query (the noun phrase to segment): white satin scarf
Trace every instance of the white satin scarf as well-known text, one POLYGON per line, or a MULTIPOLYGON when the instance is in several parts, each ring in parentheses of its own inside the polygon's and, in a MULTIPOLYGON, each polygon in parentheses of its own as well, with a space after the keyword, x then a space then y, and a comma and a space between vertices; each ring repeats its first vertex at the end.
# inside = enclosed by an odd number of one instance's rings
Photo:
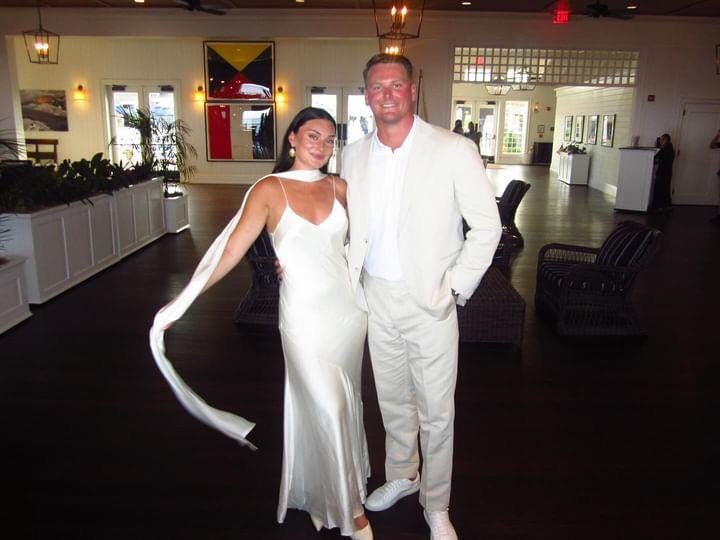
POLYGON ((150 347, 156 363, 177 398, 187 411, 201 421, 254 450, 258 449, 246 439, 255 424, 235 414, 217 409, 209 405, 188 386, 175 370, 165 354, 164 335, 166 329, 182 316, 202 291, 218 264, 231 234, 234 230, 242 215, 248 196, 257 183, 267 177, 272 176, 305 182, 314 182, 323 178, 327 175, 316 169, 310 170, 289 171, 282 173, 276 173, 260 178, 246 193, 240 209, 212 244, 201 260, 188 284, 178 296, 155 314, 154 322, 150 330, 150 347))

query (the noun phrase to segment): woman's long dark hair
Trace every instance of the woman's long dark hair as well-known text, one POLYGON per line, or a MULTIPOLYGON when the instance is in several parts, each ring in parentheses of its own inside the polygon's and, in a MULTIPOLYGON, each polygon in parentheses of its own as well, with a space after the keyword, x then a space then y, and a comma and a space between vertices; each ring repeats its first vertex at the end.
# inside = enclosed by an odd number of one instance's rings
MULTIPOLYGON (((289 136, 292 132, 296 134, 300 127, 310 120, 321 119, 329 121, 335 130, 337 129, 336 123, 333 117, 325 110, 313 107, 307 107, 298 112, 291 122, 283 138, 281 148, 281 152, 279 157, 272 172, 274 173, 287 171, 291 168, 294 162, 294 158, 289 155, 291 145, 289 141, 289 136)), ((327 173, 327 162, 320 170, 324 173, 327 173)))

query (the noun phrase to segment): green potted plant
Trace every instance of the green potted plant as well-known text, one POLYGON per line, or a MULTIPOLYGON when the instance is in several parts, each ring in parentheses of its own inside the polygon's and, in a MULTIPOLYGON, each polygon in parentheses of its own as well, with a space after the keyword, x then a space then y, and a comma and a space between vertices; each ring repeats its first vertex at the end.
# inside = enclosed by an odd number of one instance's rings
MULTIPOLYGON (((18 159, 24 147, 24 142, 19 140, 15 131, 13 130, 4 129, 0 131, 0 160, 8 157, 11 159, 18 159)), ((4 121, 6 119, 1 117, 0 122, 4 121)))
POLYGON ((142 164, 151 166, 154 173, 163 176, 165 180, 165 197, 172 197, 182 191, 178 185, 189 181, 197 171, 197 166, 190 164, 190 158, 197 159, 198 155, 195 148, 188 140, 191 130, 183 120, 179 119, 169 122, 161 117, 155 116, 148 110, 143 108, 135 109, 124 105, 119 110, 126 126, 138 130, 140 137, 140 143, 133 146, 140 154, 142 164))
POLYGON ((150 166, 155 173, 163 178, 166 231, 176 233, 189 228, 188 207, 188 195, 182 187, 197 171, 197 166, 190 164, 190 158, 197 158, 197 150, 188 140, 191 130, 183 120, 179 119, 169 122, 163 118, 155 116, 147 109, 136 109, 125 106, 118 110, 123 117, 125 125, 138 130, 141 142, 133 147, 140 152, 143 165, 150 166))

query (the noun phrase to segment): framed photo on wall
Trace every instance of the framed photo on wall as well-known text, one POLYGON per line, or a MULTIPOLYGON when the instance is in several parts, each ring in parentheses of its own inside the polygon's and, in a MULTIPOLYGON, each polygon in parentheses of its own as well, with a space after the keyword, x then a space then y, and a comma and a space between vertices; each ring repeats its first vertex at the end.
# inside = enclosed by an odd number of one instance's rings
POLYGON ((65 132, 69 131, 68 124, 66 95, 65 90, 20 90, 20 99, 24 130, 29 131, 50 131, 65 132))
POLYGON ((592 115, 588 117, 588 124, 586 136, 587 140, 586 139, 587 144, 591 144, 593 145, 597 144, 597 135, 598 123, 599 115, 592 115))
POLYGON ((575 117, 575 125, 573 141, 577 143, 582 143, 583 139, 584 126, 585 116, 583 115, 579 115, 575 117))
POLYGON ((604 115, 603 118, 602 137, 601 142, 602 146, 611 147, 613 146, 614 132, 615 119, 616 115, 604 115))
POLYGON ((563 142, 569 142, 572 140, 573 116, 564 116, 564 123, 563 142))
POLYGON ((276 120, 274 103, 207 102, 205 106, 206 110, 206 121, 207 161, 275 161, 276 157, 275 144, 276 120))
POLYGON ((224 101, 237 100, 270 101, 274 100, 274 42, 212 41, 204 41, 206 101, 220 100, 224 101))

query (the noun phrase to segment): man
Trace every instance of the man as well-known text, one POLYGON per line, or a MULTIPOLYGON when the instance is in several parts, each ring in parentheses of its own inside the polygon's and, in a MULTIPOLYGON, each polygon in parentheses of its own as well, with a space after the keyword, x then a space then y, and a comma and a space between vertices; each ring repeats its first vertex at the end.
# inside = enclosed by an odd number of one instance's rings
POLYGON ((476 145, 478 151, 480 151, 479 146, 482 135, 481 133, 477 131, 476 126, 473 122, 468 122, 468 132, 464 133, 464 136, 472 140, 476 145))
MULTIPOLYGON (((720 148, 720 130, 718 130, 714 137, 710 142, 709 148, 714 149, 720 148)), ((718 192, 718 213, 714 217, 710 219, 711 223, 720 224, 720 183, 719 181, 718 192)), ((720 170, 718 170, 717 174, 720 178, 720 170)))
POLYGON ((365 508, 376 511, 387 509, 404 496, 420 491, 420 500, 433 540, 458 539, 448 515, 452 471, 454 404, 458 349, 458 327, 455 303, 464 303, 473 293, 490 264, 502 231, 494 196, 475 145, 466 138, 429 124, 413 114, 417 91, 412 79, 413 66, 406 57, 378 54, 369 60, 364 72, 365 98, 374 115, 377 130, 344 149, 342 176, 348 181, 348 206, 351 226, 348 259, 352 283, 358 292, 359 302, 369 308, 368 340, 386 438, 386 483, 368 497, 365 508), (419 474, 418 432, 423 456, 423 472, 419 474), (462 216, 471 228, 463 240, 462 216))
POLYGON ((658 137, 658 145, 659 149, 654 156, 654 179, 651 203, 648 209, 649 212, 664 212, 672 210, 671 182, 672 178, 672 170, 675 154, 670 135, 666 133, 658 137))

